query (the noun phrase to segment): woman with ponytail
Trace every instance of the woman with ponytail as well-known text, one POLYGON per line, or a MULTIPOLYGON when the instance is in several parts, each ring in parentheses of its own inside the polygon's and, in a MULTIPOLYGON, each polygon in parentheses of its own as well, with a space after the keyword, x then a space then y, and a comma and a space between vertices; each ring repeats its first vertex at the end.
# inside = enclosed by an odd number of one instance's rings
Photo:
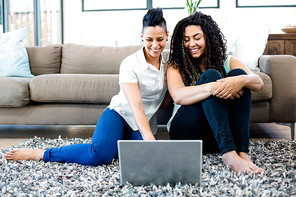
POLYGON ((155 114, 162 102, 167 91, 166 78, 166 63, 168 59, 168 52, 164 50, 168 35, 166 22, 163 16, 162 9, 150 9, 144 17, 142 31, 143 47, 138 51, 124 59, 121 64, 119 76, 120 92, 112 98, 110 105, 104 111, 97 124, 90 144, 78 144, 44 150, 40 149, 16 149, 9 152, 5 155, 5 159, 14 161, 21 160, 41 159, 45 161, 77 163, 87 165, 95 166, 105 164, 109 164, 117 154, 117 141, 122 139, 135 140, 155 140, 154 134, 156 133, 157 125, 155 114))

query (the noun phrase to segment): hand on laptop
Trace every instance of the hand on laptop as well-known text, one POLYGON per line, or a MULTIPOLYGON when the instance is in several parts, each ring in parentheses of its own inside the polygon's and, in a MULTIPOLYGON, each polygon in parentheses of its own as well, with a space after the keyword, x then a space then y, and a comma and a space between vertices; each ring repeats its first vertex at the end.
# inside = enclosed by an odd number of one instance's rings
POLYGON ((144 140, 156 140, 153 134, 151 133, 148 134, 144 136, 143 137, 144 140))

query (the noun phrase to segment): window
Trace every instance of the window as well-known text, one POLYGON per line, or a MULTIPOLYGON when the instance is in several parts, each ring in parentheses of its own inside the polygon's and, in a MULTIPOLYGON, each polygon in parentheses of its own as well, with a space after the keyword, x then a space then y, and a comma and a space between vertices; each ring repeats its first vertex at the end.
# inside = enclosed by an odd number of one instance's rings
POLYGON ((106 1, 90 0, 84 0, 83 3, 84 9, 87 10, 121 10, 140 9, 146 9, 146 0, 131 0, 127 1, 119 0, 106 1))
MULTIPOLYGON (((155 7, 153 8, 159 7, 163 9, 184 9, 184 5, 186 4, 186 0, 132 0, 124 0, 126 1, 120 0, 107 1, 89 0, 82 0, 82 11, 113 11, 134 10, 145 10, 155 7)), ((202 1, 199 7, 200 8, 219 8, 220 6, 219 4, 220 0, 205 0, 207 1, 202 1)))
POLYGON ((42 0, 40 6, 41 14, 40 12, 41 22, 41 26, 40 31, 41 29, 41 40, 40 44, 41 46, 46 45, 58 43, 62 43, 61 37, 62 39, 61 18, 61 13, 60 0, 42 0))
MULTIPOLYGON (((154 8, 159 7, 165 9, 183 9, 185 4, 186 4, 186 0, 152 0, 153 3, 152 4, 154 8)), ((199 8, 217 8, 221 7, 219 5, 220 0, 204 0, 200 2, 199 8)))
POLYGON ((159 7, 163 8, 168 7, 182 7, 184 8, 185 3, 186 5, 186 0, 182 1, 178 0, 153 0, 153 7, 159 7))
POLYGON ((2 1, 0 1, 0 33, 3 33, 3 28, 2 15, 2 1))
POLYGON ((2 15, 2 20, 6 19, 7 23, 8 24, 4 24, 3 32, 15 30, 20 28, 27 27, 27 34, 24 40, 24 44, 27 46, 41 46, 45 45, 62 43, 62 14, 61 10, 62 0, 2 0, 2 6, 5 8, 1 10, 6 13, 2 15))
POLYGON ((280 0, 282 1, 274 0, 236 0, 236 7, 238 8, 261 7, 296 7, 296 3, 295 0, 280 0))
POLYGON ((107 11, 126 10, 143 10, 147 8, 146 3, 147 0, 130 0, 126 1, 120 0, 104 1, 90 0, 82 0, 82 10, 85 11, 107 11))
POLYGON ((11 31, 15 30, 20 28, 27 27, 27 33, 26 37, 23 41, 25 45, 30 46, 34 45, 34 30, 35 32, 34 25, 33 0, 9 0, 8 7, 8 30, 11 31))

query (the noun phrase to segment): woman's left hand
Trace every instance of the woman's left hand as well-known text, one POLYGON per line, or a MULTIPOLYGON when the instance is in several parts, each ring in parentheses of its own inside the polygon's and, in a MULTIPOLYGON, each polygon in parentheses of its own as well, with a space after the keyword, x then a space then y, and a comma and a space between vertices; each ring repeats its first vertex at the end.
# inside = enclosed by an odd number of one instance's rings
POLYGON ((218 82, 222 82, 222 83, 213 94, 213 95, 223 99, 230 99, 239 98, 242 94, 242 89, 244 86, 244 75, 240 76, 229 77, 218 80, 218 82))

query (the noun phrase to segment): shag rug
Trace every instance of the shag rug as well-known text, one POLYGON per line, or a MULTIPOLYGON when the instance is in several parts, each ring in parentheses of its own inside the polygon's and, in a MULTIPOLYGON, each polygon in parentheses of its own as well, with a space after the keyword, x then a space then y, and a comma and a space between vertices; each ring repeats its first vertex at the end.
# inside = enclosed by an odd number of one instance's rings
POLYGON ((152 185, 146 186, 134 186, 128 183, 121 186, 118 160, 113 160, 112 164, 104 166, 93 167, 76 164, 36 161, 26 161, 12 162, 3 160, 3 155, 11 149, 23 147, 38 148, 46 149, 46 148, 62 146, 77 143, 89 143, 91 139, 82 139, 78 138, 70 139, 63 139, 60 137, 57 139, 46 139, 36 137, 25 141, 19 145, 11 147, 0 151, 0 196, 296 196, 296 141, 250 141, 250 155, 255 164, 265 169, 265 173, 261 175, 250 174, 246 175, 241 173, 237 174, 233 172, 230 168, 222 164, 222 157, 218 154, 208 154, 203 156, 203 163, 202 186, 182 184, 159 186, 152 185))

